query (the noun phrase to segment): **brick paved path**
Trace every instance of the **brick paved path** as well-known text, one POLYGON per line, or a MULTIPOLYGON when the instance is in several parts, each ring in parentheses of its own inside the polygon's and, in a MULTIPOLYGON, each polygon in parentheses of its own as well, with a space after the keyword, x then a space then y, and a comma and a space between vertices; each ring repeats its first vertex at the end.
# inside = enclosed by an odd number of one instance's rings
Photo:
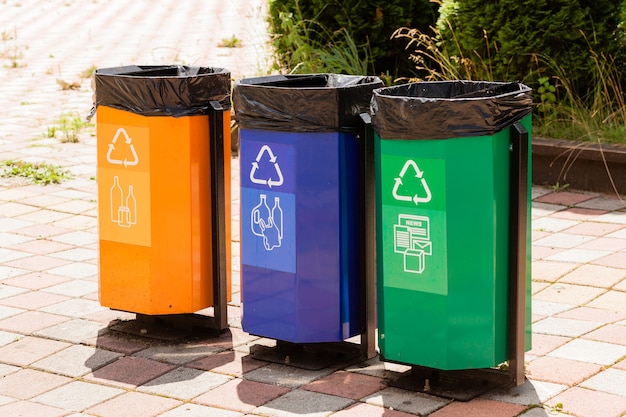
MULTIPOLYGON (((95 136, 93 127, 81 131, 78 143, 60 143, 59 117, 76 111, 82 117, 91 109, 91 85, 80 74, 93 68, 129 64, 186 64, 229 68, 235 78, 264 74, 268 66, 264 45, 265 27, 261 0, 132 1, 6 0, 0 4, 0 161, 14 159, 63 165, 75 175, 75 179, 47 187, 0 177, 0 416, 89 416, 122 417, 270 416, 405 417, 412 415, 482 417, 544 416, 617 417, 626 414, 626 204, 615 197, 588 193, 560 192, 538 187, 533 188, 533 350, 526 355, 528 382, 509 392, 492 392, 465 404, 386 386, 386 382, 408 368, 372 360, 355 366, 308 371, 251 359, 249 353, 251 345, 274 343, 245 334, 239 323, 238 257, 234 257, 233 286, 234 299, 229 307, 231 330, 219 338, 204 337, 171 343, 121 335, 108 327, 112 321, 133 319, 134 315, 104 309, 98 303, 95 136), (234 37, 242 41, 242 48, 218 47, 222 40, 234 37), (77 84, 78 89, 63 91, 57 80, 77 84), (57 127, 57 138, 46 137, 51 127, 57 127)), ((233 212, 238 213, 238 167, 233 159, 233 212)), ((239 253, 238 234, 234 234, 233 253, 239 253)), ((238 216, 233 217, 233 228, 238 231, 238 216)))

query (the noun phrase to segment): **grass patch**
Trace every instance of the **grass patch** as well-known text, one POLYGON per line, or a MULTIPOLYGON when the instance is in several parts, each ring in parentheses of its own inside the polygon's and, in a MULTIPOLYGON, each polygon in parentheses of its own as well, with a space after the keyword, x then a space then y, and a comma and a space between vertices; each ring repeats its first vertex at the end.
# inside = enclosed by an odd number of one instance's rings
POLYGON ((58 132, 61 134, 60 141, 63 143, 75 143, 79 142, 79 133, 85 128, 93 125, 87 121, 76 112, 62 113, 54 126, 49 126, 44 136, 50 138, 57 137, 58 132))
POLYGON ((28 179, 36 184, 44 185, 53 184, 57 184, 64 180, 73 178, 72 174, 68 171, 56 166, 42 162, 38 163, 31 163, 23 161, 8 160, 0 163, 0 176, 5 178, 14 177, 20 177, 28 179))

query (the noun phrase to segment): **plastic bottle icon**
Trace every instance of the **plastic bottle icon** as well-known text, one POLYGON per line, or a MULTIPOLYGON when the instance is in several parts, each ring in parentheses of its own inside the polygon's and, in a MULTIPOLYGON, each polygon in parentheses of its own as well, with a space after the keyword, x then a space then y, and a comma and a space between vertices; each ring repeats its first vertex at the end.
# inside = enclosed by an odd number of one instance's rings
POLYGON ((120 216, 120 210, 123 206, 123 191, 119 183, 119 177, 114 175, 114 180, 113 185, 110 190, 110 205, 111 221, 119 224, 121 219, 120 216))
POLYGON ((279 197, 274 197, 274 204, 271 211, 267 203, 267 199, 265 194, 261 194, 259 203, 251 210, 251 225, 252 233, 263 238, 263 244, 266 250, 270 251, 277 247, 281 247, 283 232, 283 214, 280 202, 279 197))
POLYGON ((270 212, 266 202, 266 194, 261 194, 260 198, 260 202, 252 209, 251 216, 251 225, 253 234, 262 237, 264 233, 266 226, 269 221, 270 212), (262 216, 261 211, 266 211, 267 216, 262 216))

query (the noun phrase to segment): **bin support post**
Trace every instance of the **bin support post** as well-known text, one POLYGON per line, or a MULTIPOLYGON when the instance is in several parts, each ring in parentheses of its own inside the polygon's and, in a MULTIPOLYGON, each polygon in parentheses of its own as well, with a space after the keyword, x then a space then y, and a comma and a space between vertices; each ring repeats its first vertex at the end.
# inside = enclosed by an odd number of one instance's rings
POLYGON ((224 120, 223 116, 224 108, 216 101, 210 101, 209 116, 210 141, 211 187, 210 193, 213 204, 211 220, 212 230, 212 272, 214 307, 213 327, 219 332, 226 330, 228 326, 227 313, 227 290, 226 245, 231 243, 226 241, 226 222, 231 220, 225 218, 226 209, 224 176, 224 120))
POLYGON ((508 345, 509 377, 515 385, 521 385, 525 379, 524 369, 526 285, 528 191, 528 157, 529 135, 527 130, 519 123, 515 123, 511 129, 510 198, 510 215, 509 274, 509 300, 508 345))
POLYGON ((361 336, 361 353, 364 359, 369 359, 376 356, 376 318, 375 314, 376 296, 376 239, 375 235, 376 223, 376 205, 374 165, 374 138, 370 115, 363 112, 360 116, 363 123, 360 151, 361 175, 360 205, 363 236, 361 240, 361 318, 362 323, 361 336))

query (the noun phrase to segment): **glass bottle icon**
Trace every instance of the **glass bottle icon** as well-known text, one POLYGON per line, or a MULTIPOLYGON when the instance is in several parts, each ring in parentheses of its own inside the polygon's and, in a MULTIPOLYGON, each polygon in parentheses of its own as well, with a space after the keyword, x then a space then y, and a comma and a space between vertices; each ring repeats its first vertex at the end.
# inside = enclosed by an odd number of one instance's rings
POLYGON ((274 197, 274 205, 271 212, 272 219, 274 226, 277 230, 278 234, 279 244, 283 237, 283 212, 280 206, 280 201, 279 197, 274 197))
POLYGON ((114 180, 113 185, 110 190, 110 205, 111 221, 119 224, 121 220, 119 216, 120 214, 120 210, 123 206, 123 191, 119 183, 119 177, 114 175, 114 180))
POLYGON ((133 185, 129 185, 129 189, 125 204, 127 209, 128 209, 127 213, 128 219, 127 217, 127 222, 129 225, 133 225, 137 223, 136 214, 137 210, 136 203, 136 199, 134 195, 134 189, 133 185))

